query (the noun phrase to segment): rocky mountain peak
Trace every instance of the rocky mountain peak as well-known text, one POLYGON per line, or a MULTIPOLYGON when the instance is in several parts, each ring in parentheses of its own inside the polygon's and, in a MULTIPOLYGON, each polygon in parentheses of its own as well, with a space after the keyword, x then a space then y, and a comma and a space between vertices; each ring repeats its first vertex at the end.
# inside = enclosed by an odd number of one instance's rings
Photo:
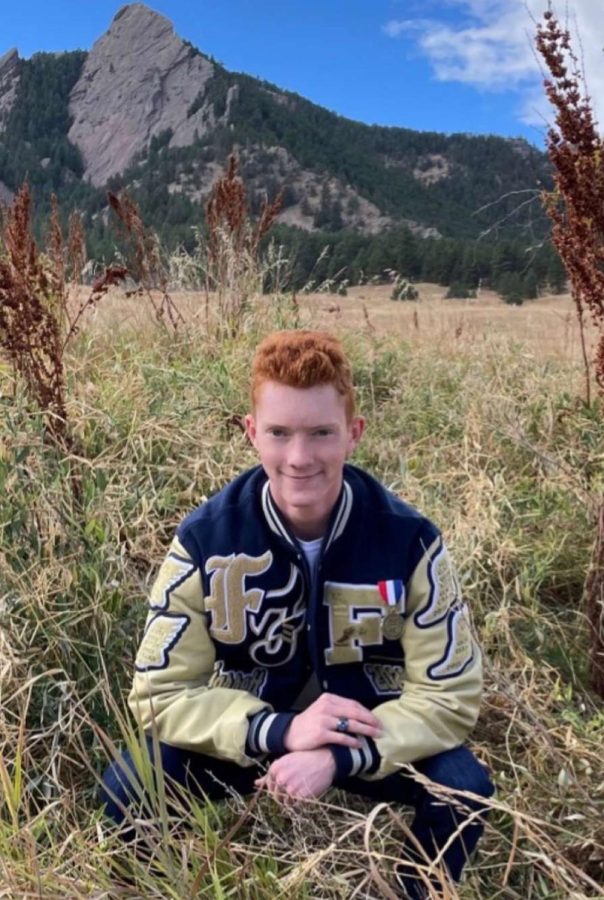
POLYGON ((119 9, 108 30, 93 46, 70 96, 70 111, 73 123, 68 137, 81 151, 85 165, 85 177, 96 185, 102 185, 112 176, 123 171, 137 153, 145 148, 153 137, 170 130, 172 146, 190 145, 196 131, 200 134, 209 126, 203 117, 203 107, 190 115, 191 104, 197 99, 214 70, 213 64, 177 36, 170 21, 142 3, 134 3, 119 9))
POLYGON ((4 55, 0 56, 0 78, 4 77, 8 73, 14 69, 18 62, 19 58, 18 52, 16 48, 12 48, 5 53, 4 55))
POLYGON ((152 29, 156 32, 166 31, 172 34, 174 30, 171 22, 159 13, 142 3, 132 3, 122 7, 115 15, 106 36, 117 31, 121 28, 125 27, 130 29, 135 28, 144 31, 147 29, 152 29))

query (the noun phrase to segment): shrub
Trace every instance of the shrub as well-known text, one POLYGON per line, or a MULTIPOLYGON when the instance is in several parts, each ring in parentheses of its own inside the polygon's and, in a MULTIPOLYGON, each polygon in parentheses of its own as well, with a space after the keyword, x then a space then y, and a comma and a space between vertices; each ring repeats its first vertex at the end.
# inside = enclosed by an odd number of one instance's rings
POLYGON ((416 287, 410 282, 405 279, 396 278, 391 295, 391 299, 397 301, 414 301, 419 299, 419 293, 416 287))
POLYGON ((467 299, 476 297, 476 290, 470 288, 466 285, 460 282, 453 282, 448 289, 447 293, 445 295, 445 299, 467 299))

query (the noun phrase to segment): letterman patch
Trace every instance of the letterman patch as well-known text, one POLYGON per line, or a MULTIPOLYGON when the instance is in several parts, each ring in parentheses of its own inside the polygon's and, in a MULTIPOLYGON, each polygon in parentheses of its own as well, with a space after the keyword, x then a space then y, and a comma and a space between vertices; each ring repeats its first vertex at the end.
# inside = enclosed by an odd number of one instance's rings
POLYGON ((190 622, 189 615, 175 615, 167 613, 160 613, 149 622, 142 640, 136 659, 135 667, 140 672, 164 669, 168 666, 170 652, 180 640, 190 622))
POLYGON ((196 569, 195 564, 190 560, 182 558, 171 552, 163 562, 151 591, 149 604, 151 610, 167 610, 170 605, 170 597, 173 592, 192 576, 196 569))
POLYGON ((376 663, 364 663, 363 670, 376 693, 380 695, 393 694, 399 695, 403 689, 404 681, 404 671, 402 666, 376 663))
POLYGON ((211 614, 210 632, 214 640, 229 644, 238 644, 243 642, 247 636, 247 613, 257 613, 264 597, 264 591, 259 588, 247 588, 246 579, 265 573, 269 569, 273 561, 272 551, 267 551, 262 555, 256 558, 243 553, 226 556, 212 556, 207 560, 206 571, 210 578, 210 595, 206 600, 206 608, 211 614))
POLYGON ((323 605, 329 608, 329 646, 324 650, 325 665, 339 665, 363 661, 363 648, 383 644, 382 621, 384 606, 376 584, 355 584, 328 582, 324 584, 323 605))
POLYGON ((442 659, 428 668, 427 676, 433 680, 442 680, 455 677, 461 674, 473 660, 473 642, 468 607, 464 604, 451 612, 447 624, 447 633, 448 637, 446 649, 442 659))
POLYGON ((209 687, 216 687, 233 689, 246 691, 260 698, 268 676, 268 672, 260 668, 256 668, 249 672, 234 670, 226 670, 224 666, 224 661, 219 660, 215 662, 214 670, 209 682, 209 687))
POLYGON ((428 579, 430 587, 428 600, 424 607, 415 613, 415 624, 421 628, 427 628, 437 624, 447 617, 450 611, 460 605, 460 590, 453 566, 444 545, 442 543, 436 549, 428 564, 428 579))

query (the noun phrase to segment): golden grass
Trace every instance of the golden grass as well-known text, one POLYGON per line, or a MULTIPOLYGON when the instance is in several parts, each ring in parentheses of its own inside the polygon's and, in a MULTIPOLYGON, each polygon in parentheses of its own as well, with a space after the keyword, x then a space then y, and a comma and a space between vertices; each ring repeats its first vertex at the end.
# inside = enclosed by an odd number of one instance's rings
POLYGON ((348 296, 332 298, 328 295, 310 295, 307 302, 325 325, 335 322, 340 327, 361 329, 366 325, 365 308, 370 322, 379 334, 393 334, 407 340, 436 347, 455 341, 482 343, 498 338, 522 344, 524 348, 542 356, 561 356, 568 360, 580 358, 580 340, 574 307, 570 296, 544 296, 534 301, 527 301, 520 307, 507 306, 495 292, 483 290, 478 298, 465 300, 445 300, 446 289, 436 285, 421 283, 416 285, 420 293, 419 301, 397 302, 390 300, 391 286, 357 286, 349 289, 348 296))
MULTIPOLYGON (((574 306, 570 295, 546 295, 517 307, 506 305, 494 291, 482 290, 478 298, 466 300, 445 300, 446 289, 434 284, 421 283, 417 285, 420 296, 418 301, 391 301, 390 296, 392 289, 389 285, 364 285, 351 287, 345 297, 324 293, 297 294, 296 299, 302 314, 315 324, 340 333, 353 330, 364 331, 373 328, 378 336, 392 335, 417 344, 437 347, 457 342, 462 345, 487 343, 498 339, 522 345, 522 349, 542 358, 557 357, 573 362, 581 359, 580 335, 574 306)), ((139 331, 153 325, 145 298, 127 298, 122 291, 115 291, 90 315, 94 330, 112 331, 132 328, 139 331)), ((205 295, 199 292, 174 291, 172 296, 188 327, 204 327, 206 315, 205 295)), ((588 323, 586 335, 589 346, 595 347, 595 329, 588 323)), ((256 297, 254 306, 271 305, 271 298, 256 297)))
POLYGON ((441 289, 422 286, 420 303, 391 302, 386 288, 354 288, 348 297, 301 296, 297 312, 288 297, 256 299, 239 337, 221 341, 206 336, 202 295, 174 295, 187 325, 174 337, 155 327, 147 304, 115 293, 88 318, 69 358, 69 414, 83 457, 62 458, 44 442, 40 421, 6 369, 0 370, 0 534, 0 897, 131 897, 367 898, 390 897, 392 864, 399 856, 407 819, 333 793, 304 809, 281 810, 266 798, 182 812, 191 827, 184 835, 159 812, 153 869, 120 847, 96 809, 96 781, 115 743, 137 739, 118 719, 145 613, 144 596, 178 519, 255 459, 236 424, 247 405, 247 377, 254 344, 270 328, 294 322, 326 325, 344 334, 369 427, 356 459, 441 525, 456 560, 487 658, 484 709, 471 743, 493 770, 498 792, 481 851, 454 899, 571 900, 604 896, 604 708, 587 686, 587 630, 580 597, 591 548, 596 502, 604 483, 604 428, 599 410, 581 404, 582 374, 570 298, 545 298, 512 310, 487 295, 474 302, 439 300, 441 289), (68 475, 74 469, 81 482, 82 502, 74 505, 68 475))

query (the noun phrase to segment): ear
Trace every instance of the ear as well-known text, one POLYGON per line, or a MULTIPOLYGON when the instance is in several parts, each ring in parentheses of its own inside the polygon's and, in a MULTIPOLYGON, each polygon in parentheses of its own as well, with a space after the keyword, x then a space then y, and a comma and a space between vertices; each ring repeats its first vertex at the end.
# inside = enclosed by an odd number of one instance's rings
POLYGON ((256 447, 256 438, 257 430, 255 420, 252 414, 247 414, 244 419, 244 423, 246 435, 254 447, 256 447))
POLYGON ((349 426, 349 434, 348 455, 352 454, 360 441, 364 432, 366 421, 364 417, 360 416, 355 416, 352 420, 349 426))

